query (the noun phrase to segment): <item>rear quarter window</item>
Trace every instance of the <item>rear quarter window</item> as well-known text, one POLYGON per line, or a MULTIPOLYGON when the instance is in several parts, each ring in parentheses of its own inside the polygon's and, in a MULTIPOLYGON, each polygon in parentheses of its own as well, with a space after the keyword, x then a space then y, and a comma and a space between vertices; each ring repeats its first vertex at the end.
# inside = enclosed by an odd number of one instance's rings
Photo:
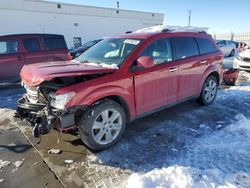
POLYGON ((194 38, 190 37, 175 37, 177 38, 173 38, 174 47, 175 51, 175 57, 178 61, 178 59, 183 59, 194 56, 199 55, 199 50, 196 42, 194 38))
POLYGON ((217 50, 215 46, 213 44, 209 39, 200 38, 196 38, 196 40, 198 44, 200 52, 200 54, 204 54, 216 52, 217 50))
POLYGON ((43 36, 45 50, 50 50, 63 49, 67 49, 66 43, 65 42, 64 37, 60 36, 45 36, 44 38, 43 36))

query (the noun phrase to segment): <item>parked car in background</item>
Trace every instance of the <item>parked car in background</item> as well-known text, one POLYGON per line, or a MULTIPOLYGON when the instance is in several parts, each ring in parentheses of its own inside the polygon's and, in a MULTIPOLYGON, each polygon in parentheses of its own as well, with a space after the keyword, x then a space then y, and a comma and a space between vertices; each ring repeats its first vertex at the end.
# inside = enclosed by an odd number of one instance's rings
POLYGON ((239 47, 243 48, 247 48, 247 44, 244 42, 232 41, 230 41, 236 45, 236 49, 240 48, 239 47))
POLYGON ((234 58, 234 67, 236 68, 240 68, 238 69, 243 70, 250 71, 250 47, 247 48, 247 49, 240 53, 234 58))
POLYGON ((78 48, 74 49, 70 51, 70 55, 72 56, 72 60, 73 59, 77 57, 87 50, 88 49, 96 44, 102 40, 104 39, 99 39, 97 40, 92 40, 87 42, 78 48))
POLYGON ((235 85, 239 75, 239 69, 233 68, 229 68, 231 69, 223 69, 223 81, 224 81, 226 85, 235 85))
POLYGON ((224 55, 225 57, 229 57, 227 56, 231 57, 235 55, 236 51, 236 46, 232 41, 226 40, 217 40, 216 42, 220 49, 224 55))
POLYGON ((224 58, 223 65, 222 64, 223 70, 223 80, 226 85, 235 85, 238 78, 239 72, 240 70, 238 68, 234 68, 233 62, 234 60, 234 58, 232 57, 228 58, 224 58))
POLYGON ((17 35, 0 36, 0 80, 6 80, 10 79, 14 81, 20 79, 19 75, 22 68, 25 65, 36 63, 45 62, 57 61, 68 60, 70 56, 69 57, 67 46, 65 42, 64 36, 60 35, 50 34, 21 34, 17 35))
POLYGON ((218 86, 222 78, 222 69, 223 55, 209 34, 202 32, 181 32, 164 30, 167 32, 139 33, 133 33, 105 39, 95 45, 71 62, 54 62, 42 64, 25 65, 21 72, 22 81, 27 92, 19 101, 16 113, 23 119, 29 120, 33 126, 33 135, 37 137, 41 134, 47 134, 52 127, 56 126, 62 129, 68 129, 74 125, 79 128, 80 137, 86 145, 95 150, 102 150, 112 146, 120 140, 125 129, 126 123, 159 110, 194 98, 202 105, 210 105, 215 99, 218 86))

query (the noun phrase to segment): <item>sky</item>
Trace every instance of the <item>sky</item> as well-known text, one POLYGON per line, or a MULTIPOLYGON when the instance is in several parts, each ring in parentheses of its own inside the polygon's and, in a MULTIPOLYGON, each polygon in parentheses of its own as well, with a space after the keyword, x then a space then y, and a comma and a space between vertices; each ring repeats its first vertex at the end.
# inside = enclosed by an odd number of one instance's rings
MULTIPOLYGON (((191 23, 192 26, 209 27, 209 33, 214 34, 222 33, 241 32, 250 32, 250 21, 249 17, 250 9, 250 0, 119 0, 120 8, 123 9, 135 10, 158 13, 165 13, 164 21, 163 25, 175 25, 186 26, 188 23, 188 10, 192 10, 191 23)), ((105 7, 112 8, 116 8, 116 4, 117 0, 52 0, 48 1, 55 1, 65 3, 80 4, 85 5, 105 7)))

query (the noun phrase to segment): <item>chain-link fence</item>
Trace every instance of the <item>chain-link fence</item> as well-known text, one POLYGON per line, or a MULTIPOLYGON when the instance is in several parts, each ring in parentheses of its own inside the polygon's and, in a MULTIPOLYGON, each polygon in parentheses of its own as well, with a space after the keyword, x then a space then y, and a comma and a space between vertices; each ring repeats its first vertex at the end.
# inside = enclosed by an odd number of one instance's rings
POLYGON ((235 33, 231 32, 233 33, 219 34, 214 34, 214 39, 220 40, 218 39, 232 40, 240 42, 244 42, 248 44, 249 46, 250 44, 250 32, 239 33, 235 33))

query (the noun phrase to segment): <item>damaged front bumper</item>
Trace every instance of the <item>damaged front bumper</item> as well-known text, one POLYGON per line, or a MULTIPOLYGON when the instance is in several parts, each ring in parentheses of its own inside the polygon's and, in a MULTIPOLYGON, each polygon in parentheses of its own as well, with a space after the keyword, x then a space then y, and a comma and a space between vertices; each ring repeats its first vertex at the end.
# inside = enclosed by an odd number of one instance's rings
POLYGON ((29 101, 25 94, 21 99, 18 100, 17 108, 16 112, 17 116, 23 120, 27 120, 33 126, 33 130, 32 133, 34 137, 38 137, 41 135, 48 134, 51 128, 55 127, 56 128, 61 131, 63 130, 67 130, 75 127, 76 122, 75 118, 76 112, 75 108, 62 110, 56 109, 52 107, 48 104, 40 103, 33 103, 29 102, 29 101))

